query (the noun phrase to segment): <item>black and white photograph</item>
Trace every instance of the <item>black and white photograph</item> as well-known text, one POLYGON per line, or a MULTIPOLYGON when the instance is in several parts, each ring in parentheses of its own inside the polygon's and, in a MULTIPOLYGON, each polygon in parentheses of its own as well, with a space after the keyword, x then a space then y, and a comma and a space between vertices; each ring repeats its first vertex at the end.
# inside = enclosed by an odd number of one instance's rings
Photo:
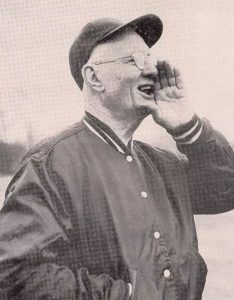
POLYGON ((233 77, 234 73, 234 2, 217 0, 174 1, 170 0, 108 0, 0 0, 0 240, 0 300, 217 300, 234 300, 234 294, 234 117, 233 77))

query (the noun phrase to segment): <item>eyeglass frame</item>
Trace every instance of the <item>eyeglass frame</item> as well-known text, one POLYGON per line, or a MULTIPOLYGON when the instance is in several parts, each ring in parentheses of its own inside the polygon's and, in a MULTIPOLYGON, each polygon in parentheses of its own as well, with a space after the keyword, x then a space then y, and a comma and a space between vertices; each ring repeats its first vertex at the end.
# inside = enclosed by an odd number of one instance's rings
MULTIPOLYGON (((93 64, 97 65, 109 63, 113 62, 117 62, 122 59, 132 58, 133 59, 135 64, 138 69, 142 71, 145 67, 145 63, 148 57, 149 60, 150 56, 150 53, 148 53, 145 55, 141 52, 137 52, 130 55, 123 57, 118 58, 111 60, 100 60, 95 62, 91 62, 91 64, 93 64), (139 66, 136 61, 135 57, 137 56, 135 55, 142 55, 142 56, 144 59, 144 65, 143 67, 139 67, 139 66)), ((127 62, 126 62, 124 63, 129 63, 127 62)))

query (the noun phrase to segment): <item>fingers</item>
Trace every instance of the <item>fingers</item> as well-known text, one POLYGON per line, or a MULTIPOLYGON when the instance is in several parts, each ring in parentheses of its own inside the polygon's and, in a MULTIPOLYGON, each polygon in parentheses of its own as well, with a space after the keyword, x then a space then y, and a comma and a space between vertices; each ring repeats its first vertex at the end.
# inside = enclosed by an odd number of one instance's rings
POLYGON ((173 70, 174 70, 175 79, 177 88, 180 89, 184 88, 183 87, 183 85, 180 73, 178 69, 174 68, 173 70))
POLYGON ((168 86, 168 81, 166 71, 164 66, 164 62, 162 61, 158 61, 157 63, 157 67, 159 79, 161 86, 161 88, 164 88, 168 86))
POLYGON ((157 64, 158 76, 155 87, 156 90, 162 89, 168 87, 177 87, 178 89, 182 89, 183 87, 182 81, 179 70, 175 68, 172 68, 170 64, 166 61, 158 61, 157 64))
POLYGON ((167 97, 165 89, 161 89, 155 92, 155 96, 154 98, 156 102, 161 101, 167 101, 171 100, 167 97))
POLYGON ((176 82, 175 77, 174 70, 167 61, 164 61, 163 63, 165 70, 168 82, 168 85, 171 86, 176 86, 176 82))
POLYGON ((175 87, 168 87, 163 89, 157 90, 155 92, 155 96, 154 98, 156 102, 159 101, 173 102, 185 97, 184 90, 182 89, 178 89, 178 88, 174 86, 175 87))
POLYGON ((185 97, 184 89, 182 88, 178 88, 175 90, 174 91, 175 98, 180 99, 185 97))
POLYGON ((157 91, 161 89, 162 88, 159 77, 158 75, 156 78, 155 86, 155 90, 157 91))

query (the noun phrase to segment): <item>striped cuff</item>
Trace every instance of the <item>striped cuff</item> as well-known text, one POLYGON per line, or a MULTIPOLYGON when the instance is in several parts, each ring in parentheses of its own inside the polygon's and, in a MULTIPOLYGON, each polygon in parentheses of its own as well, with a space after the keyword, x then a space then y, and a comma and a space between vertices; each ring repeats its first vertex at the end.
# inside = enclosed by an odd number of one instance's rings
POLYGON ((191 121, 173 130, 168 131, 172 136, 176 143, 181 144, 191 144, 197 140, 201 134, 202 130, 202 122, 200 118, 196 115, 195 114, 191 121))

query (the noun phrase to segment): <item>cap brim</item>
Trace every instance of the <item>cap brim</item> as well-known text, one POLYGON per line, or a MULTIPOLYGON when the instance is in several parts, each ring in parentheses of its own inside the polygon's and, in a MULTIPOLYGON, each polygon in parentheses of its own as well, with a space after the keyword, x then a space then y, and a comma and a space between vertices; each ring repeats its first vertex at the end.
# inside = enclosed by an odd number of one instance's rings
POLYGON ((153 14, 148 14, 135 19, 132 21, 128 23, 121 25, 106 33, 101 37, 99 38, 98 42, 105 40, 106 40, 115 34, 122 31, 126 28, 130 28, 137 32, 143 39, 150 49, 159 39, 161 36, 163 29, 163 25, 161 19, 157 16, 153 14))

